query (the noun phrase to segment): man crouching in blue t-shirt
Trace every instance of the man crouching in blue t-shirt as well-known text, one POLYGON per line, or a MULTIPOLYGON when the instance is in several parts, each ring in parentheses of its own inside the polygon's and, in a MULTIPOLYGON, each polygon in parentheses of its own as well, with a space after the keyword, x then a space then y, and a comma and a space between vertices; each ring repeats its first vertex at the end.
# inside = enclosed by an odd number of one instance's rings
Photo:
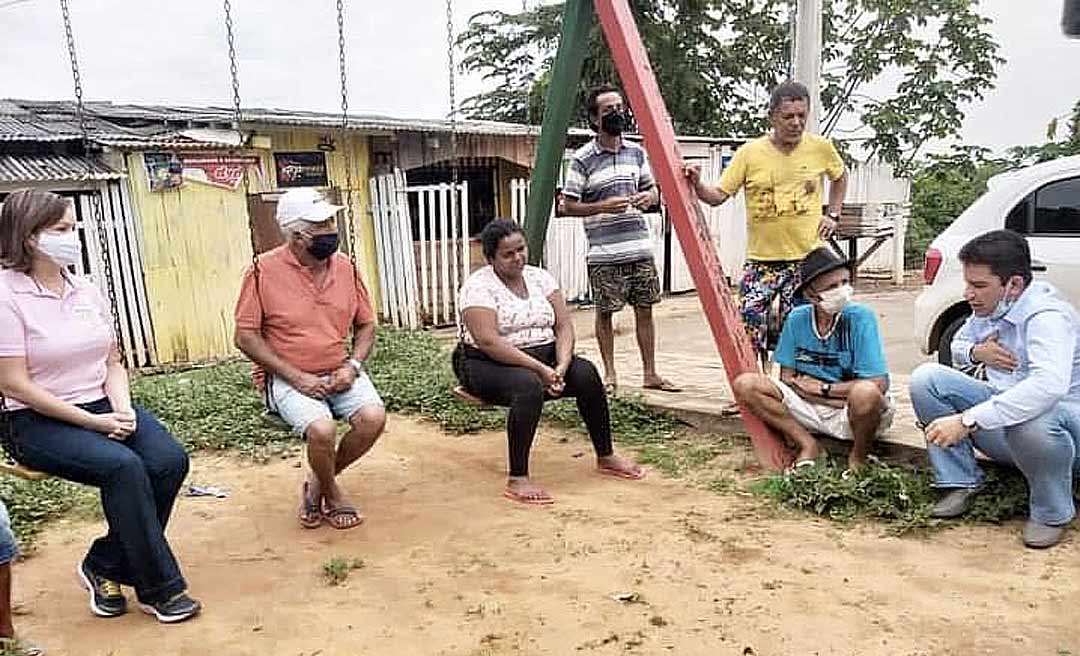
POLYGON ((735 379, 734 390, 736 400, 797 446, 796 466, 813 463, 823 452, 812 432, 854 441, 848 459, 850 469, 865 465, 871 441, 891 424, 894 411, 886 396, 889 383, 888 370, 876 318, 872 310, 861 304, 851 302, 853 291, 847 262, 826 247, 820 247, 810 253, 800 266, 801 284, 798 290, 810 303, 793 309, 785 321, 774 358, 781 368, 779 381, 758 373, 746 373, 735 379))

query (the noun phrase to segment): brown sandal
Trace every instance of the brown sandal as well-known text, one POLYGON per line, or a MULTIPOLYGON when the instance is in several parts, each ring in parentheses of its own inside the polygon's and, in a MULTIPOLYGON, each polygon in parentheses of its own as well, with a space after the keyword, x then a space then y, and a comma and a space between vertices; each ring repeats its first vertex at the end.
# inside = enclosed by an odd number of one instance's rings
POLYGON ((302 488, 302 492, 301 503, 299 508, 298 517, 301 526, 307 529, 314 529, 322 525, 323 517, 319 500, 312 500, 309 494, 309 481, 304 481, 302 488))

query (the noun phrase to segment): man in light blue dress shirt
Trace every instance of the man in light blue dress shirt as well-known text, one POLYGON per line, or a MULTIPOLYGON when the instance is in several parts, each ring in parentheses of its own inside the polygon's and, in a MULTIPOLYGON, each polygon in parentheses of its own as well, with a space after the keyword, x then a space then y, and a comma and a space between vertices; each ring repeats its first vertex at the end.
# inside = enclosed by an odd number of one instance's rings
POLYGON ((998 462, 1018 467, 1027 480, 1030 489, 1029 518, 1022 535, 1028 547, 1045 548, 1058 544, 1075 513, 1073 483, 1080 470, 1080 340, 1080 320, 1075 310, 1050 283, 1032 280, 1030 249, 1022 235, 1001 229, 972 239, 960 250, 965 282, 965 297, 974 312, 953 340, 953 358, 957 365, 985 364, 988 382, 982 382, 953 369, 936 364, 924 364, 914 371, 909 388, 915 412, 925 431, 935 487, 946 490, 932 512, 934 517, 955 517, 965 513, 983 484, 984 476, 975 458, 973 447, 998 462))

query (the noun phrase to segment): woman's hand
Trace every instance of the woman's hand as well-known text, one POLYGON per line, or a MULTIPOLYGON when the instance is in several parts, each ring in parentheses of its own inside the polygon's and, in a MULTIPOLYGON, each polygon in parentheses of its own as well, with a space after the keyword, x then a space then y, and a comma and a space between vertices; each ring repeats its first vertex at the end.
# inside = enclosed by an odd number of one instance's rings
POLYGON ((543 365, 537 372, 541 379, 542 383, 547 391, 554 396, 560 396, 564 388, 564 384, 562 376, 556 369, 543 365))
POLYGON ((136 422, 135 413, 130 410, 121 410, 123 411, 98 414, 93 414, 87 428, 103 434, 113 439, 122 441, 136 430, 136 422))

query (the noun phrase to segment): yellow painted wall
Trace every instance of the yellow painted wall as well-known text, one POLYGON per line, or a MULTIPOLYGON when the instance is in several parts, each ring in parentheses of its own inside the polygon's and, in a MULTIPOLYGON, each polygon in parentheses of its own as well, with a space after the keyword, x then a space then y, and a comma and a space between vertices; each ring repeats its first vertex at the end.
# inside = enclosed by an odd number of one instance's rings
POLYGON ((132 194, 143 232, 144 274, 159 363, 171 363, 207 360, 232 354, 232 315, 241 274, 251 259, 247 213, 242 191, 235 192, 196 182, 188 182, 178 189, 151 193, 148 188, 146 170, 141 153, 130 153, 127 159, 132 194))
MULTIPOLYGON (((247 211, 242 189, 234 192, 190 180, 177 190, 150 193, 141 152, 126 156, 133 197, 142 226, 146 283, 159 363, 203 361, 235 354, 233 344, 233 311, 241 277, 251 258, 247 211)), ((357 233, 356 246, 360 270, 377 308, 379 302, 373 226, 368 201, 368 137, 352 134, 346 144, 339 143, 336 151, 326 155, 330 184, 344 187, 344 164, 346 155, 352 163, 353 205, 357 233)), ((272 137, 272 151, 261 151, 265 176, 271 189, 274 185, 272 152, 315 150, 321 132, 311 131, 259 131, 272 137)), ((253 179, 250 191, 262 190, 253 179)))

